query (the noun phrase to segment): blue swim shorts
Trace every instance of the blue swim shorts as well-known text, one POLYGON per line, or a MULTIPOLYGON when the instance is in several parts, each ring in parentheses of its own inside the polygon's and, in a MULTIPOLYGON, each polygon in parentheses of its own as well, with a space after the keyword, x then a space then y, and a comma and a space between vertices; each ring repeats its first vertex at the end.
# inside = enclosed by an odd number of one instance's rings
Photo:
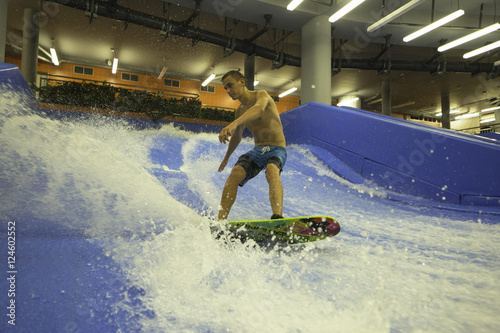
POLYGON ((287 157, 286 149, 280 146, 256 146, 255 148, 241 156, 235 165, 240 165, 246 170, 246 176, 244 180, 240 182, 239 187, 243 186, 249 180, 253 178, 270 163, 274 164, 282 171, 286 161, 287 157))

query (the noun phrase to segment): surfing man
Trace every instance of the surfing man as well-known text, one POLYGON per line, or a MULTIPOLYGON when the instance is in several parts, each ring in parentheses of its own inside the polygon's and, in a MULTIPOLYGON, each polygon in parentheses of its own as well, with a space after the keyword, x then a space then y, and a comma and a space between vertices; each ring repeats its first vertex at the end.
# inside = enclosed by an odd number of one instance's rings
POLYGON ((230 71, 222 77, 224 88, 233 100, 237 100, 241 103, 235 112, 235 120, 220 131, 219 141, 224 144, 229 141, 227 152, 218 170, 220 172, 225 168, 231 155, 240 143, 245 126, 249 129, 254 139, 255 148, 241 156, 232 170, 225 184, 222 195, 218 220, 226 220, 232 206, 235 201, 238 189, 238 185, 242 186, 249 180, 257 175, 261 170, 266 169, 266 176, 269 186, 269 197, 273 214, 271 219, 282 218, 283 198, 283 189, 280 174, 287 159, 286 143, 281 122, 278 111, 274 102, 267 92, 262 90, 250 91, 245 87, 245 77, 238 71, 230 71))

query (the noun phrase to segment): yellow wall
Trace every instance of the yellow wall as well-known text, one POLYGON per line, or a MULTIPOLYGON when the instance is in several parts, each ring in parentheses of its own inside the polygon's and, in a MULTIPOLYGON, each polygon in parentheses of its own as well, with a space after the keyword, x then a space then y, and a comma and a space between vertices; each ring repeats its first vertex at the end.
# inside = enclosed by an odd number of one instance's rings
MULTIPOLYGON (((163 80, 158 80, 156 76, 139 73, 135 73, 131 71, 117 71, 117 74, 113 75, 110 68, 104 68, 82 65, 85 67, 90 67, 94 68, 94 76, 75 74, 72 66, 80 64, 66 63, 62 63, 58 66, 42 61, 38 61, 38 72, 89 80, 103 81, 134 86, 168 90, 195 94, 199 94, 202 104, 207 106, 216 107, 222 107, 234 109, 239 105, 239 101, 233 101, 227 94, 221 85, 214 84, 216 93, 202 92, 200 90, 201 81, 186 80, 171 78, 180 81, 180 88, 170 87, 163 86, 163 80), (120 79, 122 72, 130 73, 139 75, 139 82, 124 81, 120 79)), ((286 96, 281 98, 279 103, 276 103, 278 110, 281 113, 293 108, 299 106, 299 98, 294 96, 286 96)), ((14 64, 21 68, 21 57, 19 56, 6 54, 5 58, 5 62, 14 64)), ((164 78, 170 78, 167 73, 164 78)), ((270 92, 270 95, 278 95, 270 92)))

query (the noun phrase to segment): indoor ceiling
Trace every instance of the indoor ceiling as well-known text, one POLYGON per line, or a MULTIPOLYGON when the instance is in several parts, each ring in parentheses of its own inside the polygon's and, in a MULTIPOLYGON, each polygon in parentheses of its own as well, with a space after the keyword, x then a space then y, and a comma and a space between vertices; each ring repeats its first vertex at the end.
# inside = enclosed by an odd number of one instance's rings
MULTIPOLYGON (((168 66, 167 77, 203 80, 213 72, 219 75, 215 82, 220 84, 220 76, 230 69, 243 69, 246 54, 236 51, 225 56, 225 48, 181 33, 162 34, 161 30, 107 17, 101 13, 93 16, 80 9, 70 8, 83 3, 90 9, 92 4, 98 4, 101 9, 116 15, 121 7, 142 15, 149 23, 154 19, 174 23, 185 31, 201 31, 223 38, 243 41, 252 37, 266 25, 266 14, 273 15, 268 22, 269 29, 251 43, 268 51, 282 52, 299 60, 301 55, 301 27, 317 15, 331 15, 351 0, 306 0, 293 11, 285 9, 290 0, 201 0, 199 15, 183 26, 181 22, 186 21, 195 10, 196 0, 165 1, 159 0, 112 0, 108 1, 86 0, 8 0, 8 51, 17 52, 22 45, 23 13, 25 8, 41 9, 45 14, 41 17, 39 44, 45 50, 55 46, 61 61, 104 67, 108 66, 106 60, 112 58, 112 47, 120 59, 119 69, 157 75, 164 66, 168 66)), ((491 64, 500 59, 497 48, 485 57, 476 57, 466 61, 461 57, 464 53, 500 39, 500 30, 451 50, 441 53, 436 52, 438 46, 500 21, 496 18, 497 5, 500 15, 500 0, 428 0, 374 32, 367 34, 367 27, 408 2, 408 0, 367 0, 341 19, 332 24, 334 59, 343 59, 340 71, 332 76, 332 101, 346 95, 360 96, 364 109, 379 110, 382 80, 390 79, 393 110, 406 113, 431 115, 440 110, 441 92, 450 93, 451 107, 472 111, 489 106, 494 98, 500 97, 499 78, 486 79, 488 73, 473 74, 466 67, 474 63, 491 64), (457 10, 462 8, 466 14, 450 23, 408 43, 402 41, 403 37, 457 10), (364 69, 371 59, 380 64, 392 64, 390 70, 384 71, 380 68, 364 69), (387 41, 391 47, 385 52, 381 52, 387 41), (398 62, 406 64, 403 70, 395 66, 398 62), (452 71, 463 65, 466 70, 452 71), (425 68, 434 66, 433 73, 425 68)), ((256 56, 255 70, 260 88, 279 93, 295 85, 299 88, 295 95, 300 96, 300 67, 293 65, 273 66, 274 60, 256 56)))

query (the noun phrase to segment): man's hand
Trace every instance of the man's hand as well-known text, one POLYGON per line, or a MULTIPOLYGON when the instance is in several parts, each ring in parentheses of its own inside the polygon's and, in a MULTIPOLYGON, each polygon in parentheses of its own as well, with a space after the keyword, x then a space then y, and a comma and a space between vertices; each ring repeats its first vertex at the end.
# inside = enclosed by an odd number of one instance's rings
POLYGON ((219 167, 218 172, 222 172, 226 166, 228 162, 227 158, 226 160, 225 158, 221 163, 219 167))
POLYGON ((236 128, 236 126, 232 123, 230 124, 224 128, 223 128, 219 134, 219 141, 224 144, 229 141, 229 137, 233 134, 236 128))

